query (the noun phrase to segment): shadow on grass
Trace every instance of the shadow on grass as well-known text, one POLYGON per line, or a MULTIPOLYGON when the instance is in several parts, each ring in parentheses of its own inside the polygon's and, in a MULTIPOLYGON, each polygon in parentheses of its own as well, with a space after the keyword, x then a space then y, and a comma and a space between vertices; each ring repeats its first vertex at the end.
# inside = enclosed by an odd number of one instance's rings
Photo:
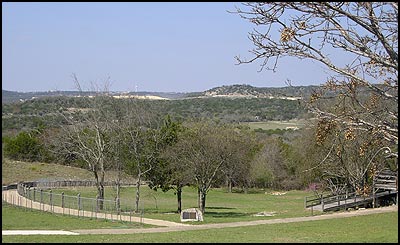
POLYGON ((245 213, 235 212, 210 212, 206 210, 205 215, 206 217, 221 218, 232 218, 248 216, 249 215, 245 213))
POLYGON ((227 207, 206 207, 206 209, 235 209, 237 208, 227 207))

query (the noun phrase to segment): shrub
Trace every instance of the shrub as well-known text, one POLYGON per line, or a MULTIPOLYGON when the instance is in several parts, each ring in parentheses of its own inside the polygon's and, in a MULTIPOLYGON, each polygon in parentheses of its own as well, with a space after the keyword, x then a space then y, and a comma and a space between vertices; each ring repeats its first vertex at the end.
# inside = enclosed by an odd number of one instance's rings
POLYGON ((43 149, 38 138, 37 138, 35 133, 30 133, 23 131, 14 137, 10 136, 3 137, 4 156, 8 157, 15 160, 36 161, 40 160, 43 149))

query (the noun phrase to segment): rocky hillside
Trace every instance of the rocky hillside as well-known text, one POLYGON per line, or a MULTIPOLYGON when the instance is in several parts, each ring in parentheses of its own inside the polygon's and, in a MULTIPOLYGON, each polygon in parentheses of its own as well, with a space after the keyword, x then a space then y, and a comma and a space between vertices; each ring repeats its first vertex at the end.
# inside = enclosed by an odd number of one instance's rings
POLYGON ((241 97, 264 98, 271 98, 294 99, 292 100, 300 99, 309 95, 316 86, 297 86, 276 88, 262 87, 254 87, 250 85, 242 84, 244 85, 233 85, 217 87, 206 91, 202 93, 202 97, 241 97))

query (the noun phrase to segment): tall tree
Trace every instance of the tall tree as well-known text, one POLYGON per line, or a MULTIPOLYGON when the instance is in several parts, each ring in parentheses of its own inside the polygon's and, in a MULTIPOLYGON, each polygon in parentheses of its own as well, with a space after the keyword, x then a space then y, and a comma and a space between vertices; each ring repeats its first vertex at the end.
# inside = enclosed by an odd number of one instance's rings
POLYGON ((231 129, 225 125, 205 120, 194 122, 186 122, 184 125, 185 129, 176 144, 169 148, 169 155, 174 159, 173 163, 179 168, 180 177, 185 178, 190 177, 190 183, 198 188, 198 206, 203 214, 205 211, 207 194, 211 187, 221 180, 224 176, 222 172, 224 165, 233 160, 237 147, 232 147, 231 136, 232 136, 231 129))
MULTIPOLYGON (((96 181, 97 193, 98 197, 100 200, 100 208, 103 209, 105 172, 105 161, 110 145, 109 134, 111 130, 110 124, 107 119, 111 119, 109 107, 109 102, 111 98, 108 94, 108 83, 105 83, 105 87, 101 90, 93 85, 92 92, 94 95, 91 97, 85 97, 85 107, 82 112, 71 115, 62 114, 67 122, 67 126, 63 126, 63 137, 64 141, 62 145, 64 151, 77 157, 86 164, 88 168, 94 175, 96 181)), ((75 74, 73 76, 76 85, 80 92, 82 92, 79 82, 75 74)))
POLYGON ((140 188, 147 173, 153 169, 156 165, 158 150, 160 142, 158 131, 159 125, 159 120, 157 119, 157 115, 152 115, 152 110, 148 108, 144 108, 138 100, 133 98, 122 99, 120 103, 123 109, 123 116, 118 123, 120 128, 119 133, 123 139, 123 144, 121 145, 123 156, 121 159, 125 168, 125 172, 133 176, 136 180, 135 212, 139 212, 140 196, 140 188))
MULTIPOLYGON (((236 57, 240 64, 261 61, 261 70, 275 70, 278 66, 280 59, 286 56, 311 60, 322 65, 331 72, 325 84, 312 94, 306 104, 309 110, 313 112, 320 120, 317 138, 324 138, 330 129, 337 126, 343 131, 354 132, 357 136, 371 134, 381 139, 385 150, 378 149, 375 153, 384 154, 388 157, 398 158, 398 3, 394 2, 271 2, 267 3, 243 3, 243 9, 239 8, 234 12, 244 19, 254 23, 256 28, 248 35, 255 47, 251 52, 255 55, 249 59, 243 59, 236 57), (350 62, 335 58, 340 55, 350 62)), ((344 133, 336 137, 347 137, 344 133)))
POLYGON ((232 192, 233 186, 241 186, 247 193, 247 189, 250 185, 251 181, 250 174, 251 164, 256 154, 261 146, 257 141, 256 143, 255 137, 252 133, 244 128, 240 130, 236 128, 232 127, 227 127, 226 130, 222 131, 225 135, 224 145, 226 153, 229 153, 225 157, 225 164, 223 165, 221 170, 225 176, 228 189, 228 192, 232 192))
POLYGON ((182 208, 182 188, 190 183, 190 179, 184 166, 181 162, 179 155, 179 151, 176 151, 175 145, 178 141, 180 135, 184 129, 180 123, 172 120, 169 115, 164 118, 164 125, 159 129, 160 144, 159 153, 157 161, 157 166, 147 173, 146 179, 149 181, 149 187, 155 190, 160 188, 163 192, 173 189, 177 197, 177 212, 181 214, 182 208))

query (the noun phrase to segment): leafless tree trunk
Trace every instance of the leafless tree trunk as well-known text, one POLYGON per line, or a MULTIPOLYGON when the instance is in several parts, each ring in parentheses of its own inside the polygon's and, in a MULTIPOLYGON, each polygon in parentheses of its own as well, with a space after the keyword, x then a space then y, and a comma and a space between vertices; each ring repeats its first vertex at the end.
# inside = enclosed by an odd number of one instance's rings
POLYGON ((141 107, 137 100, 133 98, 127 98, 120 102, 124 108, 124 116, 119 124, 121 128, 120 134, 122 134, 124 138, 124 146, 126 150, 126 155, 124 159, 125 163, 124 164, 127 172, 136 178, 135 210, 135 211, 139 213, 140 195, 140 187, 147 172, 151 171, 153 167, 156 153, 157 152, 158 136, 157 132, 158 122, 152 114, 150 109, 141 107))
MULTIPOLYGON (((104 192, 105 168, 105 161, 107 153, 109 149, 109 137, 110 127, 107 121, 109 117, 106 105, 109 98, 107 94, 108 90, 106 85, 104 91, 93 90, 93 98, 88 97, 82 98, 87 102, 86 107, 82 112, 68 115, 63 114, 64 118, 69 124, 63 128, 64 136, 64 151, 77 156, 84 162, 87 164, 89 170, 93 172, 96 182, 96 184, 101 210, 103 206, 104 192)), ((73 78, 76 85, 80 92, 83 91, 75 74, 73 74, 73 78)))

